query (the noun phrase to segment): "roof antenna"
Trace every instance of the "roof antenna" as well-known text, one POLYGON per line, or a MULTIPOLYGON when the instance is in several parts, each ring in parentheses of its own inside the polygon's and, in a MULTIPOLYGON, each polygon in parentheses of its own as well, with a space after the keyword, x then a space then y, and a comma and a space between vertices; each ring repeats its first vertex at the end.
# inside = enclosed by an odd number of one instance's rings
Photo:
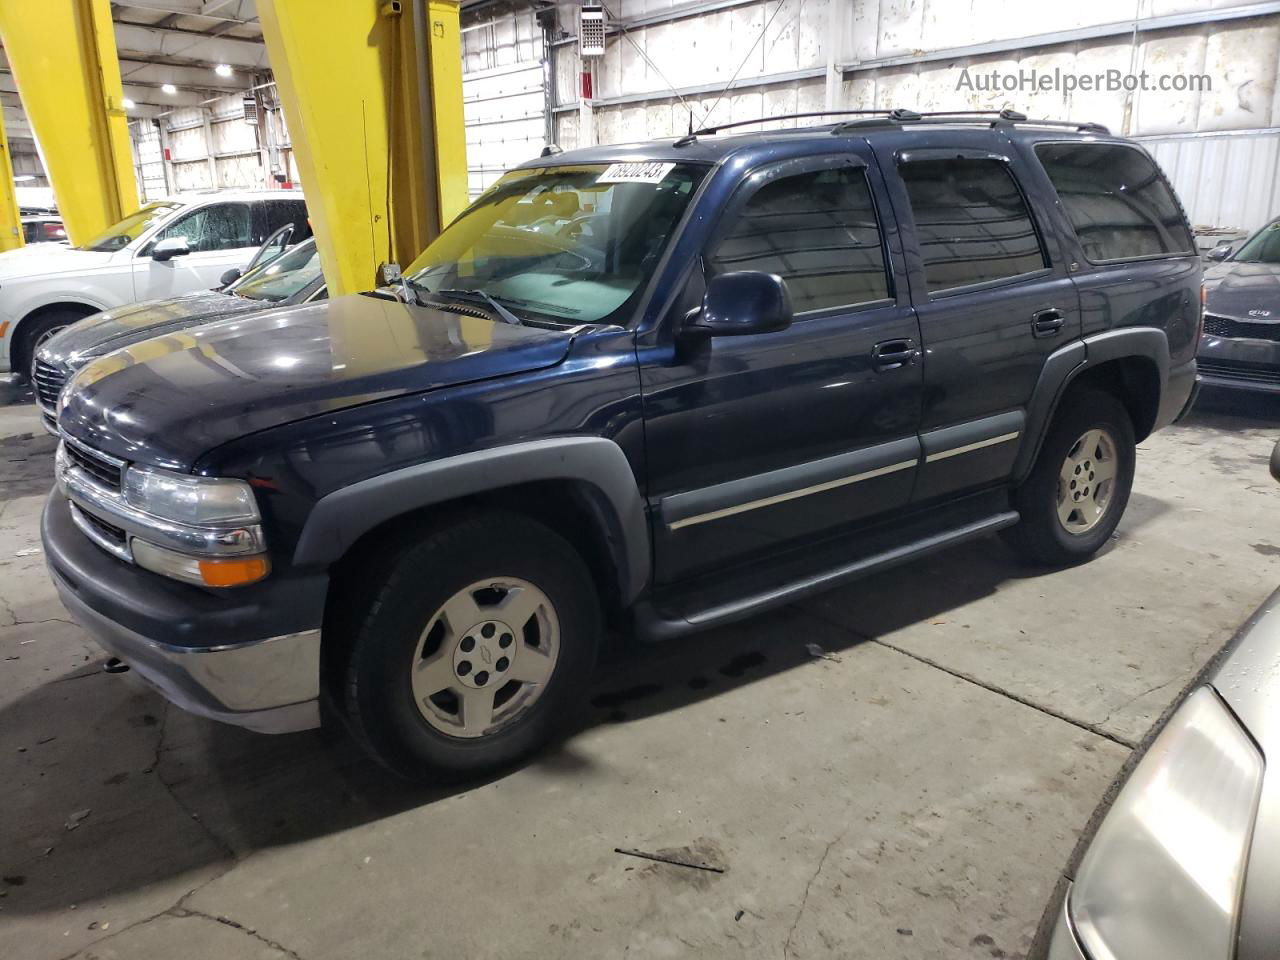
POLYGON ((688 114, 688 126, 687 135, 693 135, 693 113, 691 108, 688 114))

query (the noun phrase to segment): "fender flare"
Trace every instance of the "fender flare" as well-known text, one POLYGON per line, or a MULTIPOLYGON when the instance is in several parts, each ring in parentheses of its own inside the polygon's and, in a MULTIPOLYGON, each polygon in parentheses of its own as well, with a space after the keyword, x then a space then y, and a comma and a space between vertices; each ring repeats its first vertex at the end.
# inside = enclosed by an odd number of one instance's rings
POLYGON ((1012 476, 1015 483, 1021 482, 1031 470, 1048 427, 1066 390, 1083 373, 1110 361, 1131 357, 1151 360, 1157 367, 1161 393, 1167 385, 1171 361, 1167 334, 1160 328, 1134 326, 1105 331, 1065 345, 1047 358, 1027 408, 1027 417, 1023 443, 1013 466, 1012 476))
POLYGON ((597 495, 596 513, 602 515, 605 529, 601 530, 618 570, 618 584, 624 604, 634 599, 649 581, 650 539, 646 509, 633 470, 621 448, 611 440, 598 437, 561 437, 511 444, 406 467, 353 484, 320 498, 306 521, 292 559, 297 566, 326 566, 338 560, 361 536, 381 524, 415 510, 478 493, 495 491, 533 481, 568 480, 587 484, 597 495))

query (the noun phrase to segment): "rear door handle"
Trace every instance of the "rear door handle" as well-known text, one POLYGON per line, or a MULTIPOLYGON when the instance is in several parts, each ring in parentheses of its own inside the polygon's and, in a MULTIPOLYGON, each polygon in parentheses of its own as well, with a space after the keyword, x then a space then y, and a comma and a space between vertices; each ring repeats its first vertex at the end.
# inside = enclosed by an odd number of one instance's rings
POLYGON ((872 349, 872 360, 874 368, 879 372, 883 372, 901 368, 909 364, 915 359, 919 352, 913 340, 906 338, 902 338, 879 342, 872 349))
POLYGON ((1049 308, 1038 312, 1033 315, 1032 322, 1033 336, 1040 338, 1045 338, 1057 335, 1064 328, 1065 320, 1063 312, 1056 308, 1049 308))

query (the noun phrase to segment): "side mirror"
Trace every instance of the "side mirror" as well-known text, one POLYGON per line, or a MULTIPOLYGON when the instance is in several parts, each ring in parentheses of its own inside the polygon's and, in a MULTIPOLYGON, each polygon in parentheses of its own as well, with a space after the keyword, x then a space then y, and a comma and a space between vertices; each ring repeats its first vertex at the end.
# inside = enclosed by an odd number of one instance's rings
POLYGON ((777 275, 754 271, 723 273, 712 277, 708 283, 700 310, 684 323, 681 333, 687 337, 706 337, 762 334, 780 331, 790 326, 793 315, 789 292, 784 280, 777 275))
POLYGON ((1224 261, 1231 255, 1233 248, 1231 244, 1221 244, 1211 249, 1206 255, 1207 259, 1213 261, 1224 261))
POLYGON ((240 269, 232 267, 226 271, 220 276, 219 281, 220 286, 224 288, 237 281, 242 275, 240 269))
POLYGON ((152 259, 156 261, 167 261, 175 257, 188 255, 191 251, 186 237, 173 237, 161 240, 154 245, 151 252, 152 259))

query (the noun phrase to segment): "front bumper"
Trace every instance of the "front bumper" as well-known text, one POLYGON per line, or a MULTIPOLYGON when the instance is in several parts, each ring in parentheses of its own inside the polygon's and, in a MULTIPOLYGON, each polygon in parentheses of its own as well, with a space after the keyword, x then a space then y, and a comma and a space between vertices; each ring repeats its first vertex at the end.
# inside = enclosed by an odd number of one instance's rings
POLYGON ((1071 887, 1068 883, 1057 914, 1057 918, 1047 949, 1046 960, 1090 960, 1081 947, 1076 937, 1069 910, 1071 887))
POLYGON ((74 525, 67 500, 54 490, 47 502, 42 522, 42 537, 52 580, 65 607, 104 650, 126 662, 133 671, 171 701, 194 714, 268 733, 286 733, 319 726, 321 619, 328 579, 322 576, 272 578, 249 587, 219 592, 178 583, 122 562, 95 545, 74 525))
POLYGON ((1201 338, 1197 357, 1200 374, 1205 385, 1265 393, 1280 393, 1280 342, 1256 339, 1234 338, 1206 335, 1201 338))

